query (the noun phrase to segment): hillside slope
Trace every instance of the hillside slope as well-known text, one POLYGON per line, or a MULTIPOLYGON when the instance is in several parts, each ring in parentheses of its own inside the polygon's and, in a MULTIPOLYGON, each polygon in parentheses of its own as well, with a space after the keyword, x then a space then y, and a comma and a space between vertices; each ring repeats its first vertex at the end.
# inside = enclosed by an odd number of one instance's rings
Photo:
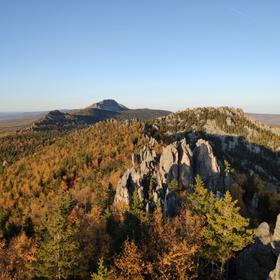
MULTIPOLYGON (((29 270, 21 251, 12 251, 24 244, 25 254, 36 253, 39 245, 44 239, 45 233, 42 229, 45 217, 53 214, 63 199, 69 197, 67 222, 70 227, 73 223, 78 231, 76 238, 81 246, 81 265, 78 270, 79 279, 88 279, 90 273, 97 270, 96 264, 102 255, 113 268, 126 239, 134 240, 142 251, 136 256, 147 253, 145 242, 152 248, 149 238, 156 240, 152 230, 158 229, 168 241, 167 252, 173 245, 181 251, 183 243, 174 244, 175 232, 184 232, 185 221, 196 221, 190 228, 203 224, 204 218, 192 217, 185 219, 180 211, 185 204, 187 195, 193 192, 196 175, 200 176, 207 190, 213 194, 212 199, 222 200, 227 190, 236 199, 243 215, 250 218, 250 225, 255 226, 264 219, 273 224, 280 209, 280 158, 279 154, 280 138, 278 134, 267 126, 251 120, 240 110, 224 107, 222 108, 201 108, 179 112, 145 122, 137 120, 128 121, 116 120, 100 121, 92 126, 68 131, 63 133, 53 130, 40 132, 31 130, 20 133, 12 137, 0 139, 0 159, 3 163, 0 169, 0 241, 4 240, 1 248, 7 248, 18 258, 16 268, 11 256, 5 258, 5 262, 9 260, 9 273, 13 276, 26 275, 27 280, 34 271, 29 270), (156 218, 159 213, 157 209, 162 211, 165 223, 159 224, 156 218), (172 221, 168 217, 177 217, 172 221), (179 231, 175 227, 182 226, 179 231)), ((75 112, 68 114, 54 112, 49 115, 49 119, 75 121, 75 112)), ((94 108, 87 108, 82 117, 87 117, 88 112, 113 112, 94 108)), ((28 257, 28 261, 36 263, 36 257, 28 257)), ((198 226, 195 236, 202 231, 198 226)), ((155 267, 152 272, 158 275, 155 267)), ((204 277, 198 279, 217 279, 204 277)), ((272 266, 277 265, 273 259, 272 266)), ((134 110, 123 110, 127 113, 134 110)))
POLYGON ((31 130, 36 131, 59 130, 69 130, 73 129, 82 128, 96 123, 102 121, 109 119, 129 120, 133 119, 146 120, 150 120, 159 117, 168 115, 170 112, 161 110, 143 109, 129 109, 123 105, 120 104, 113 100, 108 99, 94 104, 84 109, 78 110, 74 110, 71 112, 52 111, 47 114, 42 118, 35 122, 33 126, 31 126, 31 130))
POLYGON ((201 108, 180 112, 152 121, 147 125, 147 129, 150 135, 163 141, 168 143, 185 137, 191 146, 200 137, 210 141, 216 153, 233 164, 235 167, 244 172, 255 173, 274 184, 274 188, 278 189, 280 178, 279 174, 280 162, 280 142, 279 131, 252 120, 247 117, 242 110, 224 107, 220 108, 201 108))

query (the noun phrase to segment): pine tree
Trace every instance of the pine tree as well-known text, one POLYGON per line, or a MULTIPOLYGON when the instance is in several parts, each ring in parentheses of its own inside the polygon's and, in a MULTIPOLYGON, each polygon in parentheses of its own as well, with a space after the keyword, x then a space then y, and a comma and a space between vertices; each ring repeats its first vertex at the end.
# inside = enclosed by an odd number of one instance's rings
POLYGON ((239 209, 236 205, 238 201, 233 201, 229 192, 226 192, 224 198, 220 200, 216 199, 214 206, 215 211, 211 214, 206 214, 207 226, 204 231, 205 241, 208 247, 205 253, 208 258, 217 260, 221 265, 221 270, 223 270, 224 265, 230 258, 234 256, 235 252, 239 251, 248 245, 252 240, 252 231, 248 230, 249 220, 243 217, 239 213, 239 209))
POLYGON ((60 280, 64 279, 68 279, 76 274, 75 271, 78 268, 80 255, 79 250, 79 242, 76 240, 77 226, 72 224, 68 221, 68 216, 71 204, 71 201, 68 196, 62 196, 60 204, 55 210, 47 214, 42 220, 42 233, 43 237, 39 242, 39 250, 35 267, 35 273, 37 277, 48 279, 56 279, 60 280))
POLYGON ((226 193, 223 199, 219 199, 215 198, 214 194, 206 189, 200 177, 196 177, 195 192, 188 196, 188 199, 191 210, 195 213, 205 218, 205 226, 203 230, 204 244, 201 255, 211 263, 219 264, 221 268, 221 272, 223 273, 224 265, 230 258, 234 256, 235 252, 239 251, 248 245, 252 240, 252 231, 248 229, 249 224, 249 220, 243 217, 239 213, 240 209, 237 205, 237 201, 233 201, 229 192, 226 193))
POLYGON ((104 264, 104 262, 103 258, 100 258, 98 265, 98 271, 97 273, 93 273, 92 276, 92 280, 109 280, 110 273, 109 272, 107 268, 104 264))
POLYGON ((203 181, 199 175, 195 179, 194 193, 189 194, 188 196, 188 200, 190 204, 192 210, 195 214, 204 216, 213 212, 213 208, 215 200, 214 194, 212 192, 208 192, 208 191, 205 187, 203 181))

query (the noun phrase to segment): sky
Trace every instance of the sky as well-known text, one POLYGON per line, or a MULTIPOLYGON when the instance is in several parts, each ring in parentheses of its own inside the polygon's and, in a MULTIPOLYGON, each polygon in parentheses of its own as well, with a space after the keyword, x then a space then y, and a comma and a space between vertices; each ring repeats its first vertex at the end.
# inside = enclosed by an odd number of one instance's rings
POLYGON ((206 106, 227 106, 240 107, 248 112, 271 113, 280 113, 280 0, 219 0, 75 0, 0 0, 0 111, 39 111, 44 110, 82 108, 106 98, 112 98, 131 108, 140 108, 145 107, 166 109, 175 111, 187 108, 206 106))

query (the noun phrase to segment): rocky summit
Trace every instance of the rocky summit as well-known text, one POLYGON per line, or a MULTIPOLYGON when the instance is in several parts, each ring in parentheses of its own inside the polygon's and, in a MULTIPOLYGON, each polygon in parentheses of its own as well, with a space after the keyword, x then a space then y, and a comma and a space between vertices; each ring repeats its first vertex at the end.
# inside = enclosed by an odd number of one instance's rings
POLYGON ((109 111, 118 112, 126 110, 130 110, 128 108, 112 99, 106 99, 102 101, 94 104, 89 107, 90 108, 96 108, 101 110, 105 110, 109 111))

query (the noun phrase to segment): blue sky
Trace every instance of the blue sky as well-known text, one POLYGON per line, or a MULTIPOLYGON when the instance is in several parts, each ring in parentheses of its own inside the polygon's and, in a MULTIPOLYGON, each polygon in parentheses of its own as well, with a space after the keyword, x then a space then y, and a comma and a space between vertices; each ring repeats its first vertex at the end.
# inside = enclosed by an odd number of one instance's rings
POLYGON ((175 110, 191 107, 228 105, 242 108, 247 111, 254 112, 280 113, 280 0, 247 0, 221 1, 211 0, 90 0, 32 0, 0 0, 0 111, 26 111, 47 110, 59 108, 80 108, 105 98, 113 98, 129 107, 148 107, 175 110))

